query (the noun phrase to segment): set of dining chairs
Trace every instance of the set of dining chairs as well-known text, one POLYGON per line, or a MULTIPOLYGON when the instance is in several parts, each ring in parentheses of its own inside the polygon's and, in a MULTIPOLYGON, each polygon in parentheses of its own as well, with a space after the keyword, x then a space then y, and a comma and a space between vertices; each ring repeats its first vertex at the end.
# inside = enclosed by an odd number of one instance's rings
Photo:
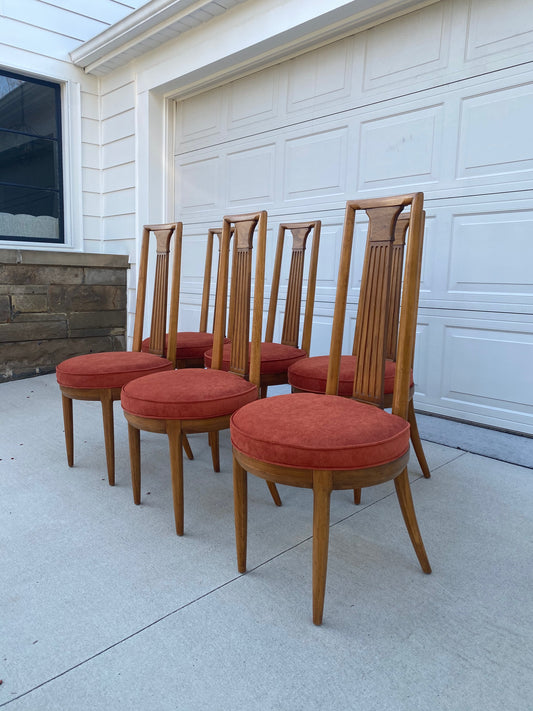
POLYGON ((120 400, 127 422, 134 503, 141 502, 141 431, 167 435, 176 533, 184 533, 183 453, 193 458, 187 434, 208 433, 214 470, 219 471, 219 431, 230 428, 233 455, 233 481, 238 571, 246 572, 247 542, 247 477, 249 472, 265 480, 275 505, 281 506, 278 484, 313 489, 313 623, 322 624, 328 552, 330 496, 334 489, 354 490, 354 503, 360 503, 362 488, 393 480, 408 533, 423 572, 431 572, 415 515, 407 471, 411 440, 425 478, 431 476, 420 440, 413 403, 413 366, 424 226, 423 193, 347 201, 346 206, 329 356, 310 356, 310 347, 320 242, 321 222, 316 220, 279 225, 266 329, 263 336, 267 219, 266 211, 223 217, 222 226, 208 231, 200 326, 197 332, 179 332, 178 325, 183 228, 181 222, 143 227, 132 351, 80 355, 59 363, 56 373, 62 399, 68 465, 74 464, 73 400, 101 401, 109 485, 115 484, 113 402, 120 400), (366 213, 368 226, 352 354, 342 354, 342 349, 357 213, 366 213), (291 255, 280 341, 274 341, 284 246, 289 239, 291 255), (148 261, 151 242, 156 255, 150 335, 142 338, 147 297, 148 261), (211 276, 216 244, 218 248, 213 326, 208 330, 211 276), (306 249, 311 242, 303 325, 301 321, 306 249), (267 398, 269 385, 290 384, 292 393, 267 398))

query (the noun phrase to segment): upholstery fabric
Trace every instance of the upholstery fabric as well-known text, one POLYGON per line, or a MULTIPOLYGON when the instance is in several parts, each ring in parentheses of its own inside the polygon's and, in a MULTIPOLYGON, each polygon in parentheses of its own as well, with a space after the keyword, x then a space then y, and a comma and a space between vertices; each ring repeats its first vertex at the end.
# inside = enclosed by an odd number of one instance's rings
POLYGON ((349 470, 381 465, 399 458, 408 451, 410 428, 405 420, 373 406, 342 397, 307 393, 297 393, 258 400, 240 409, 232 416, 230 428, 232 444, 240 452, 258 460, 287 467, 314 469, 349 470))
POLYGON ((218 370, 209 370, 189 368, 151 375, 128 383, 122 390, 121 402, 124 410, 130 414, 156 419, 208 419, 230 414, 240 407, 258 398, 258 388, 237 375, 218 370))
MULTIPOLYGON (((263 342, 261 345, 261 363, 260 374, 281 373, 286 372, 289 367, 301 359, 306 359, 307 355, 306 351, 292 346, 283 345, 278 343, 263 342)), ((224 370, 229 370, 231 354, 231 344, 224 346, 222 368, 224 370)), ((211 349, 204 354, 204 362, 207 368, 211 366, 212 352, 211 349)))
MULTIPOLYGON (((315 393, 324 393, 326 389, 329 356, 317 356, 298 361, 289 368, 288 375, 288 383, 299 390, 315 393)), ((357 356, 341 356, 338 395, 348 397, 352 396, 357 356)), ((393 394, 396 365, 395 361, 387 360, 385 364, 384 394, 393 394)), ((411 372, 411 386, 414 382, 411 372)))
POLYGON ((114 352, 94 353, 72 357, 60 363, 57 367, 56 372, 57 382, 61 386, 85 389, 113 388, 122 387, 125 383, 142 376, 172 369, 172 363, 168 360, 152 354, 127 351, 125 352, 114 352))
MULTIPOLYGON (((194 332, 177 332, 176 359, 197 358, 202 358, 206 350, 212 348, 213 344, 213 333, 194 332)), ((150 342, 150 338, 145 338, 142 343, 142 352, 149 352, 150 342)), ((165 343, 165 355, 166 355, 168 343, 168 334, 166 334, 165 343)), ((230 339, 225 338, 224 343, 230 343, 230 339)))

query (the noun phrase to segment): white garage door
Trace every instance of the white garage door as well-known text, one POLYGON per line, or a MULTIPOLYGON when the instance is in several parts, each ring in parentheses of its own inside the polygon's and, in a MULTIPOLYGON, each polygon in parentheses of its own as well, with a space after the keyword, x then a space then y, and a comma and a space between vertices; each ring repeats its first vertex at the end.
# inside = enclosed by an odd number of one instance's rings
MULTIPOLYGON (((532 60, 533 18, 530 2, 507 0, 504 13, 500 2, 452 0, 434 5, 176 103, 175 128, 175 208, 189 238, 201 238, 208 226, 220 224, 221 215, 258 209, 268 209, 271 236, 270 269, 273 257, 272 244, 280 221, 319 217, 324 222, 311 354, 328 352, 344 206, 347 199, 423 190, 427 215, 415 372, 416 409, 533 435, 533 179, 533 64, 532 60)), ((187 250, 181 327, 197 327, 203 256, 196 250, 187 250)), ((356 313, 359 282, 355 273, 351 286, 346 348, 350 347, 356 313)), ((357 260, 361 261, 364 228, 361 224, 357 260)))

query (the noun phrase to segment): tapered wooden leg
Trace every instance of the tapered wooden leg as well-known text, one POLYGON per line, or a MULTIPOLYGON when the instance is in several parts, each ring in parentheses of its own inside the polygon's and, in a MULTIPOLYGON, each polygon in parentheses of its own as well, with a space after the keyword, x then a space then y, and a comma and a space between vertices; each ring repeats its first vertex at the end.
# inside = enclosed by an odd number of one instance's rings
POLYGON ((267 481, 267 485, 268 487, 273 500, 276 506, 282 506, 282 502, 277 488, 274 482, 267 481))
POLYGON ((103 420, 106 460, 107 464, 108 480, 110 486, 115 486, 115 458, 114 435, 113 402, 110 391, 101 397, 103 420))
POLYGON ((407 529, 416 554, 423 571, 428 574, 431 573, 431 569, 419 529, 415 513, 408 476, 406 467, 401 474, 394 480, 398 498, 407 529))
POLYGON ((418 428, 414 407, 412 398, 409 402, 408 411, 408 420, 410 424, 410 435, 412 444, 423 474, 424 478, 430 478, 431 474, 429 468, 422 445, 418 428))
POLYGON ((361 502, 361 488, 357 488, 353 490, 354 505, 359 505, 361 502))
POLYGON ((172 488, 176 532, 178 536, 182 536, 184 531, 184 501, 183 478, 182 435, 181 422, 167 422, 167 431, 169 443, 170 461, 172 488))
POLYGON ((193 460, 194 456, 187 437, 186 434, 182 434, 183 450, 184 450, 186 455, 189 460, 193 460))
POLYGON ((128 423, 129 450, 133 498, 136 505, 141 504, 141 472, 140 449, 140 431, 128 423))
POLYGON ((219 431, 214 431, 208 433, 208 440, 211 450, 212 459, 213 465, 213 470, 216 472, 220 472, 219 442, 219 431))
POLYGON ((261 385, 260 388, 260 398, 263 399, 267 397, 268 390, 268 386, 266 385, 261 385))
POLYGON ((312 579, 313 601, 313 621, 316 626, 322 624, 327 568, 329 537, 330 509, 330 499, 333 482, 332 472, 326 471, 314 471, 313 476, 313 491, 314 499, 313 522, 313 572, 312 579))
POLYGON ((246 572, 247 542, 247 473, 234 456, 233 461, 233 474, 234 506, 235 522, 236 544, 238 570, 241 574, 246 572))
POLYGON ((65 438, 68 467, 72 467, 74 463, 73 429, 73 408, 72 399, 67 397, 62 393, 62 402, 65 438))

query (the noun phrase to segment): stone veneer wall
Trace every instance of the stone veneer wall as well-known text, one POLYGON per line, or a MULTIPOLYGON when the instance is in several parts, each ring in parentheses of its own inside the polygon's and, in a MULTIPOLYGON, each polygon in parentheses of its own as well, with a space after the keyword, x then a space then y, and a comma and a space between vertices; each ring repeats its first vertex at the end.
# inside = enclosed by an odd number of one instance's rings
POLYGON ((126 347, 127 270, 129 266, 128 256, 10 249, 0 249, 0 382, 54 372, 57 364, 66 358, 83 353, 122 350, 126 347))

